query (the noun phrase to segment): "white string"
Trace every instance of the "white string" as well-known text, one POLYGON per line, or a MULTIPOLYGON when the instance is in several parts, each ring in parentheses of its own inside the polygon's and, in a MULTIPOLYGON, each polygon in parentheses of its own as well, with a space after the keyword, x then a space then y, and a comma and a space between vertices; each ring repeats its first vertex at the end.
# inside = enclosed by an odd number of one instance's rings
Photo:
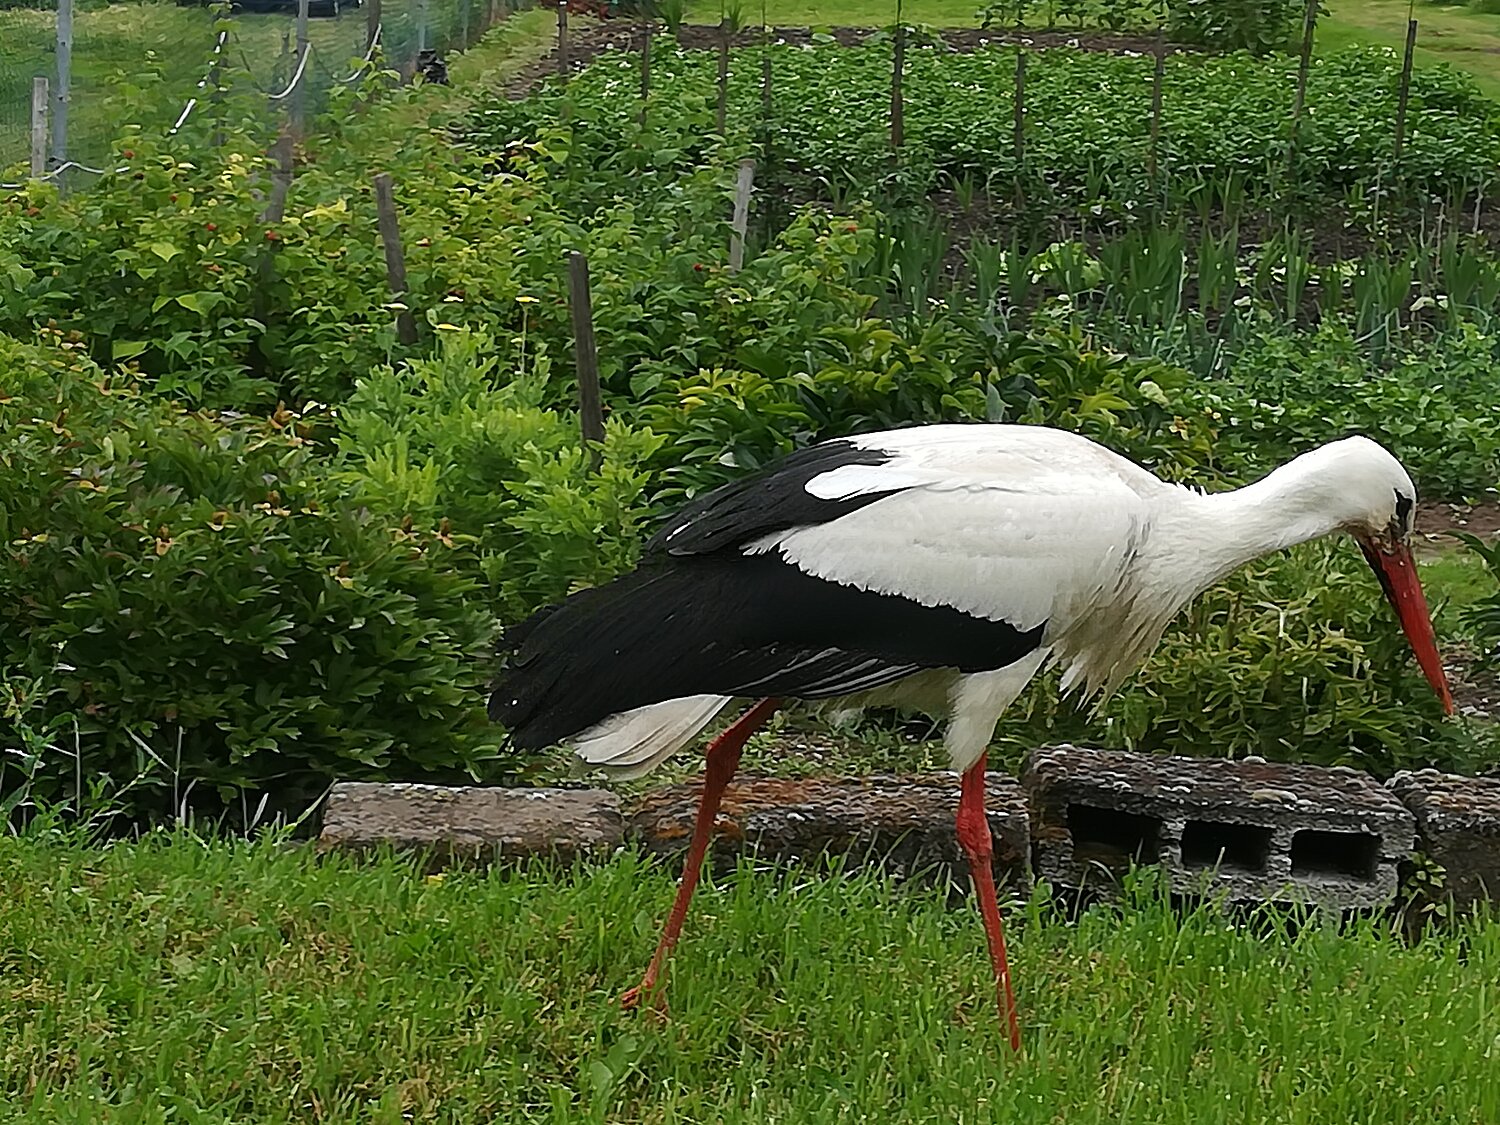
MULTIPOLYGON (((70 160, 49 172, 24 183, 10 183, 0 184, 0 189, 7 190, 13 190, 25 187, 26 183, 44 181, 53 179, 70 169, 76 168, 85 172, 98 175, 106 174, 109 170, 100 168, 96 168, 74 161, 70 160)), ((129 171, 129 166, 122 166, 113 170, 116 174, 129 171)))
MULTIPOLYGON (((220 32, 212 52, 209 67, 203 78, 197 83, 196 88, 202 90, 206 88, 213 75, 217 60, 227 42, 228 30, 220 32)), ((198 99, 194 97, 189 99, 173 126, 168 131, 168 136, 175 136, 198 103, 198 99)))
POLYGON ((311 53, 311 42, 304 46, 299 63, 288 87, 280 93, 268 95, 270 101, 275 101, 283 99, 290 95, 298 86, 311 53))
POLYGON ((355 82, 363 73, 363 66, 370 62, 380 42, 383 24, 377 24, 369 46, 360 63, 350 75, 335 81, 345 84, 355 82))

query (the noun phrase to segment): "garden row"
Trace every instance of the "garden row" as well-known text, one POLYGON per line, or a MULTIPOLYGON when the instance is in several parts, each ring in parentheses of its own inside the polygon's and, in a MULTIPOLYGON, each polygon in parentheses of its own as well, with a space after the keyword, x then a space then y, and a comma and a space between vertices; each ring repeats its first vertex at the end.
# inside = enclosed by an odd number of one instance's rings
POLYGON ((955 52, 914 32, 904 51, 901 147, 892 149, 892 43, 889 34, 846 47, 823 35, 806 44, 739 48, 727 53, 726 106, 720 128, 717 87, 721 63, 708 51, 659 46, 650 55, 648 101, 643 112, 640 52, 605 52, 583 71, 518 103, 496 102, 475 117, 472 127, 477 142, 495 144, 566 122, 588 165, 628 167, 651 184, 718 157, 756 152, 780 188, 796 199, 848 200, 876 190, 911 198, 951 183, 989 191, 1027 213, 1067 212, 1097 223, 1126 221, 1144 209, 1303 212, 1330 214, 1341 208, 1367 224, 1376 211, 1419 212, 1435 200, 1452 204, 1482 199, 1500 167, 1500 117, 1467 77, 1445 69, 1420 70, 1413 74, 1400 143, 1401 60, 1387 51, 1350 50, 1314 59, 1299 111, 1297 58, 1168 53, 1158 91, 1149 54, 1000 46, 955 52))

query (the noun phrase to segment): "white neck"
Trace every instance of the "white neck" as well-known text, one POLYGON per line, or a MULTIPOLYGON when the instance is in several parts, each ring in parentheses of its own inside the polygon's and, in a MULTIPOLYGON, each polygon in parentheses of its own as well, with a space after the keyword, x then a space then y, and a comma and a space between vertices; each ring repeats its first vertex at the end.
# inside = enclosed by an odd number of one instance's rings
POLYGON ((1282 466, 1259 481, 1239 489, 1213 494, 1190 493, 1191 500, 1182 507, 1185 524, 1177 541, 1186 545, 1179 582, 1192 578, 1192 597, 1239 567, 1259 557, 1331 534, 1349 522, 1349 517, 1310 457, 1300 457, 1282 466))

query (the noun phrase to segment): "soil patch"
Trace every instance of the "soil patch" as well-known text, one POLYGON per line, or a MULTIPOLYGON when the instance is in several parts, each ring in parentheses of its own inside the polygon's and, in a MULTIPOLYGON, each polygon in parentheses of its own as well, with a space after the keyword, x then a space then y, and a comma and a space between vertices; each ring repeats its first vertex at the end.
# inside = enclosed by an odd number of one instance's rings
POLYGON ((1450 546, 1456 543, 1455 532, 1463 532, 1488 541, 1500 538, 1500 502, 1488 502, 1472 505, 1429 500, 1419 503, 1416 521, 1417 534, 1428 543, 1436 547, 1450 546))

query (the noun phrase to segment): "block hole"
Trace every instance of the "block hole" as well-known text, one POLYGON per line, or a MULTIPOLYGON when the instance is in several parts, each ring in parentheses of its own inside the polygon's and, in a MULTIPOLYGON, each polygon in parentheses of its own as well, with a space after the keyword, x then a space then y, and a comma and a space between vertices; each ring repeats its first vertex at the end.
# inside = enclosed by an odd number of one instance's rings
POLYGON ((1351 878, 1366 881, 1374 881, 1379 859, 1379 837, 1367 833, 1308 830, 1297 831, 1292 837, 1291 854, 1293 876, 1351 878))
POLYGON ((1125 868, 1131 863, 1155 863, 1159 861, 1162 823, 1158 818, 1080 804, 1068 805, 1067 818, 1076 862, 1098 862, 1110 867, 1125 868))
POLYGON ((1195 868, 1216 868, 1220 870, 1247 873, 1262 873, 1266 871, 1271 848, 1272 829, 1255 826, 1211 821, 1187 820, 1182 836, 1181 851, 1184 866, 1195 868))

